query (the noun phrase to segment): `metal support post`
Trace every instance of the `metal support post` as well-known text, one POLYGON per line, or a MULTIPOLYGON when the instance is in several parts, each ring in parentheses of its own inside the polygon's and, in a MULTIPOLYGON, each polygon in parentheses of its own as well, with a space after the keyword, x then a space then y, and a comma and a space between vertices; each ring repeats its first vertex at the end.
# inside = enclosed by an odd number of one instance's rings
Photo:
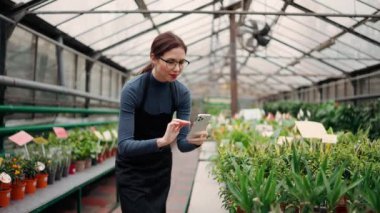
POLYGON ((230 83, 231 89, 230 87, 231 93, 231 116, 233 117, 238 111, 238 105, 237 100, 238 102, 237 79, 237 74, 236 53, 236 42, 237 26, 234 13, 229 15, 230 23, 230 55, 231 53, 230 62, 230 69, 231 67, 230 76, 230 83))
MULTIPOLYGON (((0 19, 0 75, 6 75, 5 65, 6 57, 6 49, 7 51, 6 45, 7 41, 6 30, 7 23, 3 20, 0 19)), ((0 104, 3 105, 4 103, 6 86, 2 85, 0 85, 0 104)), ((4 127, 5 125, 5 119, 4 121, 5 114, 1 113, 0 116, 0 127, 4 127)), ((4 148, 4 144, 3 137, 0 137, 0 153, 3 152, 4 148)))

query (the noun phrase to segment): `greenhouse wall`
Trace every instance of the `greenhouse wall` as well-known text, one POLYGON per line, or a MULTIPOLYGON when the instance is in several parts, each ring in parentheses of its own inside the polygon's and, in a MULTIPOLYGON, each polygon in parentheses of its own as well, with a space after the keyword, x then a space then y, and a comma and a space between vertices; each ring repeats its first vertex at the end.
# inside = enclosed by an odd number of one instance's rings
POLYGON ((336 80, 322 84, 317 86, 313 86, 294 90, 289 92, 285 92, 260 99, 259 99, 258 103, 262 103, 270 101, 289 100, 301 101, 311 103, 320 103, 328 101, 336 101, 354 103, 366 102, 368 101, 375 100, 380 97, 380 69, 376 69, 376 70, 370 73, 360 75, 353 77, 336 80))
MULTIPOLYGON (((31 80, 37 82, 61 86, 79 91, 86 92, 86 56, 78 53, 68 48, 62 50, 62 77, 60 78, 58 66, 58 61, 59 57, 57 53, 61 48, 49 40, 36 35, 20 27, 16 27, 7 44, 6 67, 6 72, 7 76, 19 79, 31 80)), ((55 93, 14 87, 8 87, 5 96, 5 104, 11 104, 18 103, 42 105, 54 105, 76 107, 85 107, 85 98, 77 97, 70 95, 59 95, 55 93)), ((95 62, 90 73, 89 93, 93 95, 98 95, 101 97, 119 99, 121 86, 126 79, 125 74, 118 70, 100 62, 95 62)), ((90 106, 95 107, 118 107, 118 105, 104 101, 94 100, 90 100, 90 106)))

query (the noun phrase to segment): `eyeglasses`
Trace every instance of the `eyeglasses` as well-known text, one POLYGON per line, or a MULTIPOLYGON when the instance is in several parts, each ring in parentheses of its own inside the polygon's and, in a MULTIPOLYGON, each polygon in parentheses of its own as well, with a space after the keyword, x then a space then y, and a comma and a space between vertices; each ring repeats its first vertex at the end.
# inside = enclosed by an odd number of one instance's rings
POLYGON ((180 69, 184 69, 186 66, 190 64, 190 62, 184 59, 180 61, 178 61, 171 59, 166 60, 160 57, 160 59, 166 63, 168 69, 173 70, 174 70, 177 64, 178 64, 178 65, 180 69))

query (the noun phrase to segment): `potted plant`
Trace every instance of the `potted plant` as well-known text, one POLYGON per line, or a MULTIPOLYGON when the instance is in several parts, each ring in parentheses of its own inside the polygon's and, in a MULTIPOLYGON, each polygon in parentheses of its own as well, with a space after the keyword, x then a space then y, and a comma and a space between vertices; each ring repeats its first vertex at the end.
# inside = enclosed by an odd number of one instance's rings
POLYGON ((11 194, 11 199, 14 200, 20 200, 24 198, 25 192, 25 186, 26 184, 24 180, 25 178, 23 171, 22 165, 22 161, 20 156, 14 156, 4 163, 7 163, 10 169, 10 175, 12 179, 12 184, 11 189, 12 187, 11 194))
POLYGON ((41 156, 35 156, 36 162, 37 165, 36 165, 38 169, 38 173, 36 174, 37 184, 37 188, 44 188, 47 186, 48 178, 48 173, 46 165, 47 165, 48 161, 49 160, 45 157, 41 156))
POLYGON ((55 176, 57 171, 58 161, 57 159, 50 157, 47 162, 46 167, 48 175, 48 182, 47 180, 48 185, 54 184, 55 180, 55 176))
POLYGON ((10 199, 11 190, 10 186, 11 180, 12 180, 10 175, 9 174, 10 169, 5 166, 7 165, 3 164, 3 158, 0 158, 0 207, 5 207, 9 205, 10 199))
POLYGON ((29 194, 30 193, 34 193, 36 190, 37 181, 36 176, 38 174, 38 170, 37 163, 35 159, 32 159, 28 160, 24 160, 23 163, 23 171, 25 176, 25 180, 26 184, 25 193, 29 194))

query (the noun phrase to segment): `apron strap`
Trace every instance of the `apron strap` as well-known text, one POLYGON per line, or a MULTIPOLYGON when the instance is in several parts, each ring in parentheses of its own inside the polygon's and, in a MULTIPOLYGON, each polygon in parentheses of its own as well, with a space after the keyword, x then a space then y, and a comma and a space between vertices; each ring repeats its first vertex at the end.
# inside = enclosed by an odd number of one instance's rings
MULTIPOLYGON (((176 110, 177 111, 179 103, 178 102, 178 96, 177 87, 174 81, 169 84, 170 88, 172 104, 171 111, 173 114, 176 110)), ((143 109, 146 99, 149 87, 150 79, 151 75, 152 75, 151 71, 147 74, 146 75, 144 80, 143 93, 143 97, 140 103, 139 108, 139 109, 143 109)))
POLYGON ((178 102, 178 98, 177 87, 175 83, 176 82, 172 82, 171 84, 170 82, 170 87, 172 102, 171 112, 174 113, 176 111, 177 111, 179 103, 178 102))
POLYGON ((149 87, 150 79, 151 71, 149 71, 145 76, 143 88, 143 97, 138 108, 138 109, 142 110, 145 104, 145 99, 146 101, 147 94, 149 87))

